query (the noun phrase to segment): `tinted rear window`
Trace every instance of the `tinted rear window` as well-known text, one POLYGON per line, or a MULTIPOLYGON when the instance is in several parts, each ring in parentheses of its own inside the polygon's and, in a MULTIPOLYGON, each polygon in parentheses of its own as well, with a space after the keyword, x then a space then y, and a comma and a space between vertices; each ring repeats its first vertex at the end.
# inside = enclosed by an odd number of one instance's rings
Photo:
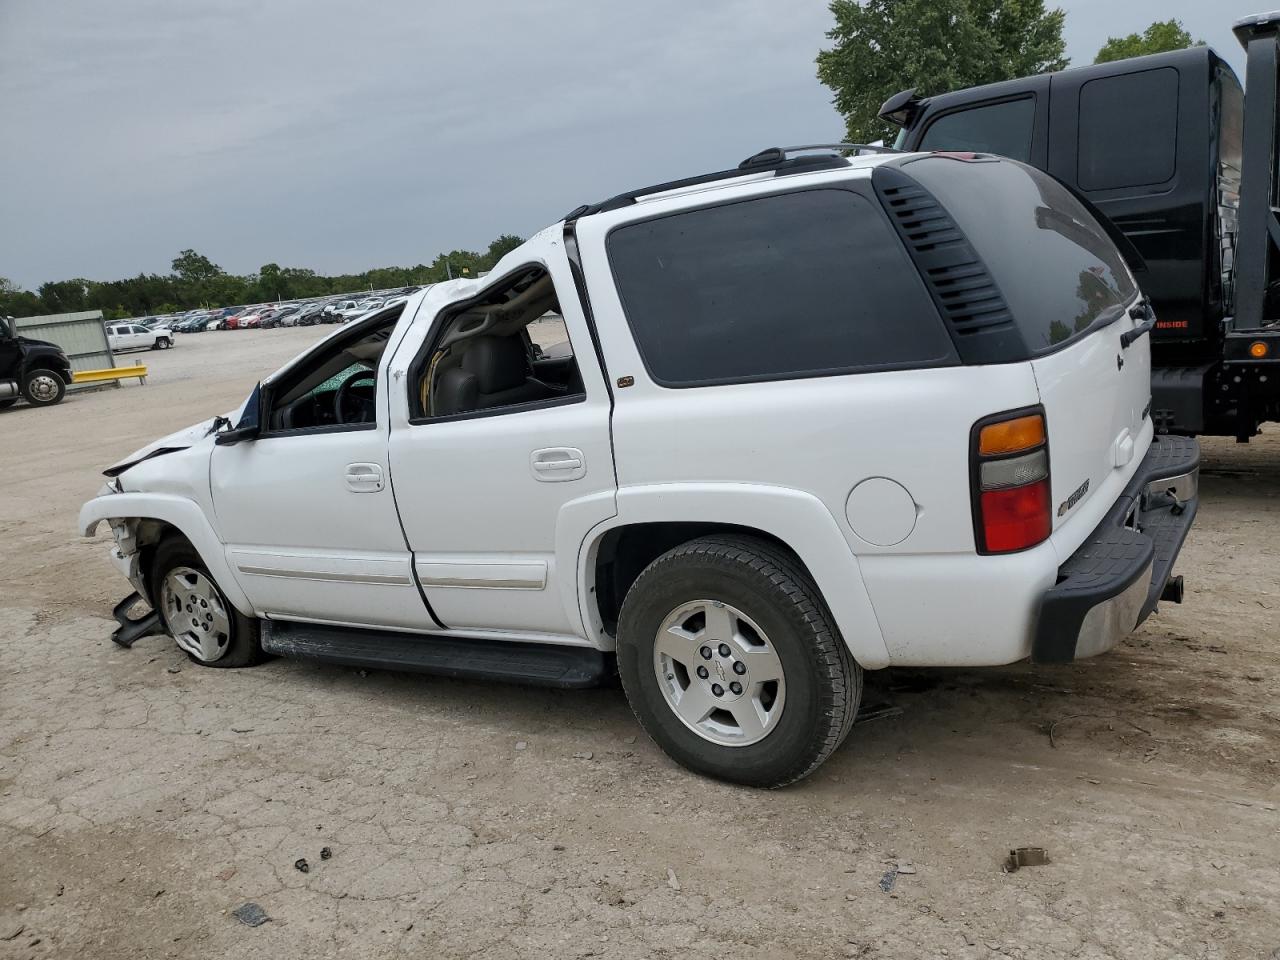
POLYGON ((938 365, 956 361, 950 340, 912 264, 877 205, 846 189, 821 189, 745 200, 626 225, 611 232, 606 245, 625 314, 649 373, 655 381, 668 386, 687 386, 938 365))
POLYGON ((1080 190, 1091 191, 1165 183, 1174 176, 1177 139, 1178 71, 1167 67, 1159 69, 1092 80, 1082 86, 1079 97, 1078 180, 1080 190))
POLYGON ((1032 353, 1044 353, 1119 317, 1138 292, 1118 250, 1088 210, 1060 183, 1038 169, 1006 161, 964 162, 946 158, 927 158, 907 163, 902 169, 925 187, 945 206, 988 267, 1032 353))
POLYGON ((1016 100, 973 107, 944 115, 933 121, 926 130, 918 147, 922 151, 936 150, 986 152, 1005 156, 1025 162, 1030 159, 1035 103, 1033 96, 1016 100))

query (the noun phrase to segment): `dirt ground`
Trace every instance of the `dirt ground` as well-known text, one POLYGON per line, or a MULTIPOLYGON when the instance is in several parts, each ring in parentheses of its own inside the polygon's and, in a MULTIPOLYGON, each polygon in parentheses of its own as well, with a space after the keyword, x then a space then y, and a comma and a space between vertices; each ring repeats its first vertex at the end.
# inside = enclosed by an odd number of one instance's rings
POLYGON ((148 637, 126 652, 110 643, 110 607, 129 589, 105 559, 106 544, 77 536, 76 510, 100 485, 99 469, 153 438, 234 406, 257 379, 332 328, 189 334, 171 352, 138 354, 154 371, 148 384, 71 397, 56 409, 2 411, 0 419, 0 857, 0 957, 434 957, 927 958, 1280 958, 1280 535, 1280 429, 1248 446, 1208 440, 1200 517, 1182 556, 1188 603, 1165 608, 1109 656, 1066 667, 872 673, 864 704, 891 703, 903 712, 861 724, 814 778, 781 792, 755 792, 697 778, 676 767, 643 737, 618 688, 559 693, 276 660, 254 670, 197 669, 168 639, 148 637), (1046 846, 1053 862, 1006 875, 999 864, 1010 846, 1046 846), (272 919, 251 929, 230 912, 252 900, 272 919))

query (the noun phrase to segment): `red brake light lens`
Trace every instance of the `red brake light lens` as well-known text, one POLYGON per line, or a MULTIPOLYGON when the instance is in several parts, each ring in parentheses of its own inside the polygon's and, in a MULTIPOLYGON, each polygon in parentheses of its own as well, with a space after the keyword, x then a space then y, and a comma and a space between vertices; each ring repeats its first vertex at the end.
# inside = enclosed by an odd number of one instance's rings
POLYGON ((1028 485, 984 492, 980 495, 984 537, 987 551, 993 553, 1017 551, 1036 544, 1047 538, 1051 532, 1051 522, 1049 482, 1047 478, 1028 485))

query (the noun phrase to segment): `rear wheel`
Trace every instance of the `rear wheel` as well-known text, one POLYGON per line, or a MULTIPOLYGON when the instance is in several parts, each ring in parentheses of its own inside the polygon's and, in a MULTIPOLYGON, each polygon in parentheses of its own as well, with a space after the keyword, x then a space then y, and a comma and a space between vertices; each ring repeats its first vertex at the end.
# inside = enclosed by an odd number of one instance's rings
POLYGON ((852 727, 861 693, 861 672, 835 628, 819 592, 795 558, 767 541, 746 537, 713 536, 673 548, 646 568, 627 593, 618 623, 619 671, 630 703, 645 730, 671 758, 696 772, 750 786, 780 787, 809 775, 840 745, 852 727))
POLYGON ((33 369, 24 376, 21 387, 23 397, 32 405, 43 406, 56 404, 64 398, 66 385, 60 376, 54 371, 46 369, 33 369))
POLYGON ((240 613, 226 598, 194 548, 184 539, 173 537, 162 542, 156 551, 151 570, 151 594, 167 630, 190 659, 201 665, 213 667, 238 667, 254 665, 266 658, 260 647, 257 621, 240 613))

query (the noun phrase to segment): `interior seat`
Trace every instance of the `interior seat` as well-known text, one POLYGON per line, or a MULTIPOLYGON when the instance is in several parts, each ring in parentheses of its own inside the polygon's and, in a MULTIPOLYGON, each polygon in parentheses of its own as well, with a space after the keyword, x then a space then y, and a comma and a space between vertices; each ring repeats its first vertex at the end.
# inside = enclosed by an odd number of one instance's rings
POLYGON ((554 395, 547 387, 530 380, 531 371, 529 358, 522 340, 515 336, 480 336, 461 344, 465 349, 460 365, 447 370, 441 375, 433 411, 436 416, 446 416, 463 412, 547 399, 554 395))

